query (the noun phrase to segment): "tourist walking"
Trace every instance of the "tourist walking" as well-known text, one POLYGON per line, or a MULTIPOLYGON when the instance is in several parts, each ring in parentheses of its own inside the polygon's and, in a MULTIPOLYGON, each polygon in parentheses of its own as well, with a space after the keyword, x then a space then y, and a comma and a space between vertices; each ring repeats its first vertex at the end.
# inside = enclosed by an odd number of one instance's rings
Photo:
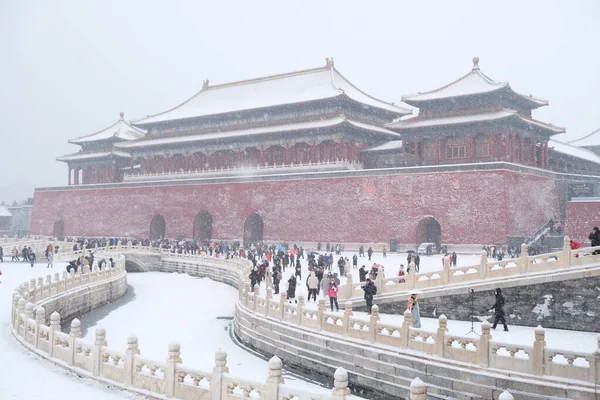
MULTIPOLYGON (((594 227, 588 238, 590 239, 591 243, 591 247, 593 247, 600 246, 600 231, 598 227, 594 227)), ((599 254, 600 254, 600 250, 595 250, 592 254, 594 255, 599 254)))
POLYGON ((420 313, 419 305, 417 297, 419 293, 413 292, 410 297, 407 304, 407 309, 411 312, 413 324, 414 329, 415 328, 421 328, 420 313))
POLYGON ((335 279, 331 279, 327 291, 327 296, 329 297, 330 301, 331 310, 333 313, 333 307, 335 303, 336 311, 339 311, 339 308, 337 299, 338 287, 336 283, 335 279))
POLYGON ((36 259, 35 253, 33 251, 29 250, 28 253, 28 257, 31 267, 33 267, 35 263, 36 259))
POLYGON ((345 261, 343 257, 341 255, 340 258, 338 261, 339 275, 341 276, 345 276, 345 261))
POLYGON ((387 257, 387 250, 385 245, 384 244, 382 251, 384 259, 385 258, 387 257))
POLYGON ((312 271, 307 279, 308 299, 307 301, 310 301, 311 297, 311 295, 315 302, 316 302, 316 300, 317 292, 319 284, 319 280, 316 275, 314 271, 312 271))
POLYGON ((499 322, 504 325, 504 331, 508 331, 508 327, 506 323, 505 316, 504 306, 506 301, 506 299, 502 292, 502 288, 497 288, 495 293, 496 299, 495 303, 491 308, 495 314, 494 325, 493 323, 492 329, 495 329, 499 322))
POLYGON ((367 276, 367 272, 365 268, 365 264, 364 266, 363 264, 359 270, 359 280, 360 282, 364 282, 365 281, 367 276))
POLYGON ((373 304, 373 298, 375 294, 376 296, 377 290, 377 289, 373 282, 372 282, 370 278, 366 278, 366 284, 360 287, 363 289, 364 293, 364 298, 366 302, 368 310, 368 313, 371 314, 371 312, 373 304))
POLYGON ((371 256, 372 258, 373 251, 371 247, 369 247, 367 251, 368 256, 368 260, 371 261, 371 256))
POLYGON ((50 251, 47 252, 47 259, 48 265, 47 263, 47 268, 53 268, 53 264, 54 254, 51 248, 50 251))
POLYGON ((401 277, 398 282, 399 283, 405 283, 405 279, 401 278, 405 276, 405 273, 404 266, 401 264, 399 269, 398 276, 401 277))
POLYGON ((353 256, 353 269, 357 269, 358 256, 355 253, 353 256))
POLYGON ((288 302, 291 303, 293 298, 296 304, 297 303, 296 296, 296 290, 297 282, 296 278, 294 274, 292 274, 290 278, 287 282, 287 295, 286 299, 290 301, 288 302))
POLYGON ((0 262, 4 263, 3 262, 3 255, 4 257, 3 251, 3 247, 0 246, 0 262))

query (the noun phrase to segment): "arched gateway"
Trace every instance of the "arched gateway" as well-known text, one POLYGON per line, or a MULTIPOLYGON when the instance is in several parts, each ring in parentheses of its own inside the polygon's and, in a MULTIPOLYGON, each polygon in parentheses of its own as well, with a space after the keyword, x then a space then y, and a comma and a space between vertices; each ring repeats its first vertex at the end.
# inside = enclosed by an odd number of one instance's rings
POLYGON ((58 220, 54 222, 53 231, 53 237, 57 238, 59 240, 63 240, 64 238, 64 224, 63 220, 58 220))
POLYGON ((193 236, 195 240, 202 242, 203 241, 212 239, 212 226, 213 220, 212 216, 209 212, 205 211, 200 211, 196 216, 194 220, 193 236))
POLYGON ((244 246, 248 246, 251 244, 255 244, 263 241, 263 231, 264 225, 262 217, 256 213, 254 213, 247 217, 244 226, 244 246))
POLYGON ((416 242, 417 246, 425 242, 431 243, 435 243, 438 249, 439 249, 441 242, 441 227, 439 222, 432 216, 424 217, 419 221, 416 232, 416 242))
POLYGON ((166 223, 164 217, 159 215, 155 215, 152 220, 150 226, 150 239, 165 239, 166 223))

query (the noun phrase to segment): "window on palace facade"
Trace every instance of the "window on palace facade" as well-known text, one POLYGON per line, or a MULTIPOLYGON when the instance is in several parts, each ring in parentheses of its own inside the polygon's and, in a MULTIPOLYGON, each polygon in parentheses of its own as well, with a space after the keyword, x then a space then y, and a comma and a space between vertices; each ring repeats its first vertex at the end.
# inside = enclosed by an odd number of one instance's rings
POLYGON ((431 161, 435 160, 435 143, 429 140, 423 142, 422 149, 422 160, 425 161, 431 161))
POLYGON ((477 158, 489 157, 490 155, 490 145, 488 139, 485 137, 478 137, 476 138, 475 139, 475 154, 477 158))
POLYGON ((466 139, 462 138, 451 138, 446 140, 446 159, 457 159, 466 158, 466 139))

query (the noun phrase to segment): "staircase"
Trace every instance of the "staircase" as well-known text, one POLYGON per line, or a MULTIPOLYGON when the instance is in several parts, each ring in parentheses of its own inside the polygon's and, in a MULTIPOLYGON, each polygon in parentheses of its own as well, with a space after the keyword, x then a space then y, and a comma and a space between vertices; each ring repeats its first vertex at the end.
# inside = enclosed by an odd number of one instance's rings
POLYGON ((536 232, 529 237, 525 239, 524 243, 528 246, 531 255, 551 252, 561 250, 563 246, 563 231, 558 232, 554 230, 554 225, 557 223, 562 224, 562 221, 555 221, 551 219, 537 230, 536 232))

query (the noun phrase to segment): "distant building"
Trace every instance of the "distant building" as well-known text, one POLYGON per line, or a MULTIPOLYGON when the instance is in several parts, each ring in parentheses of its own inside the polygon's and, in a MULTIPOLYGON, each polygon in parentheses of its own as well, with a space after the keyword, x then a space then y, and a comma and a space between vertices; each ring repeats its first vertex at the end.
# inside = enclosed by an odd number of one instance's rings
POLYGON ((495 81, 482 73, 475 57, 471 71, 457 80, 437 90, 405 96, 400 104, 386 103, 365 93, 345 78, 328 58, 324 67, 212 86, 206 80, 200 92, 170 110, 128 123, 121 112, 120 119, 107 129, 69 141, 82 147, 77 153, 57 158, 69 166, 68 187, 36 189, 32 221, 32 234, 63 236, 185 237, 199 239, 242 239, 246 244, 264 240, 370 242, 394 241, 412 246, 424 242, 468 244, 505 242, 509 235, 528 236, 550 220, 564 220, 568 199, 580 195, 597 196, 600 179, 600 156, 584 148, 550 139, 565 129, 533 119, 533 111, 549 102, 514 91, 508 83, 495 81))
POLYGON ((9 231, 11 226, 11 222, 13 217, 12 213, 8 210, 6 206, 2 205, 0 205, 0 232, 2 232, 5 234, 9 231))

